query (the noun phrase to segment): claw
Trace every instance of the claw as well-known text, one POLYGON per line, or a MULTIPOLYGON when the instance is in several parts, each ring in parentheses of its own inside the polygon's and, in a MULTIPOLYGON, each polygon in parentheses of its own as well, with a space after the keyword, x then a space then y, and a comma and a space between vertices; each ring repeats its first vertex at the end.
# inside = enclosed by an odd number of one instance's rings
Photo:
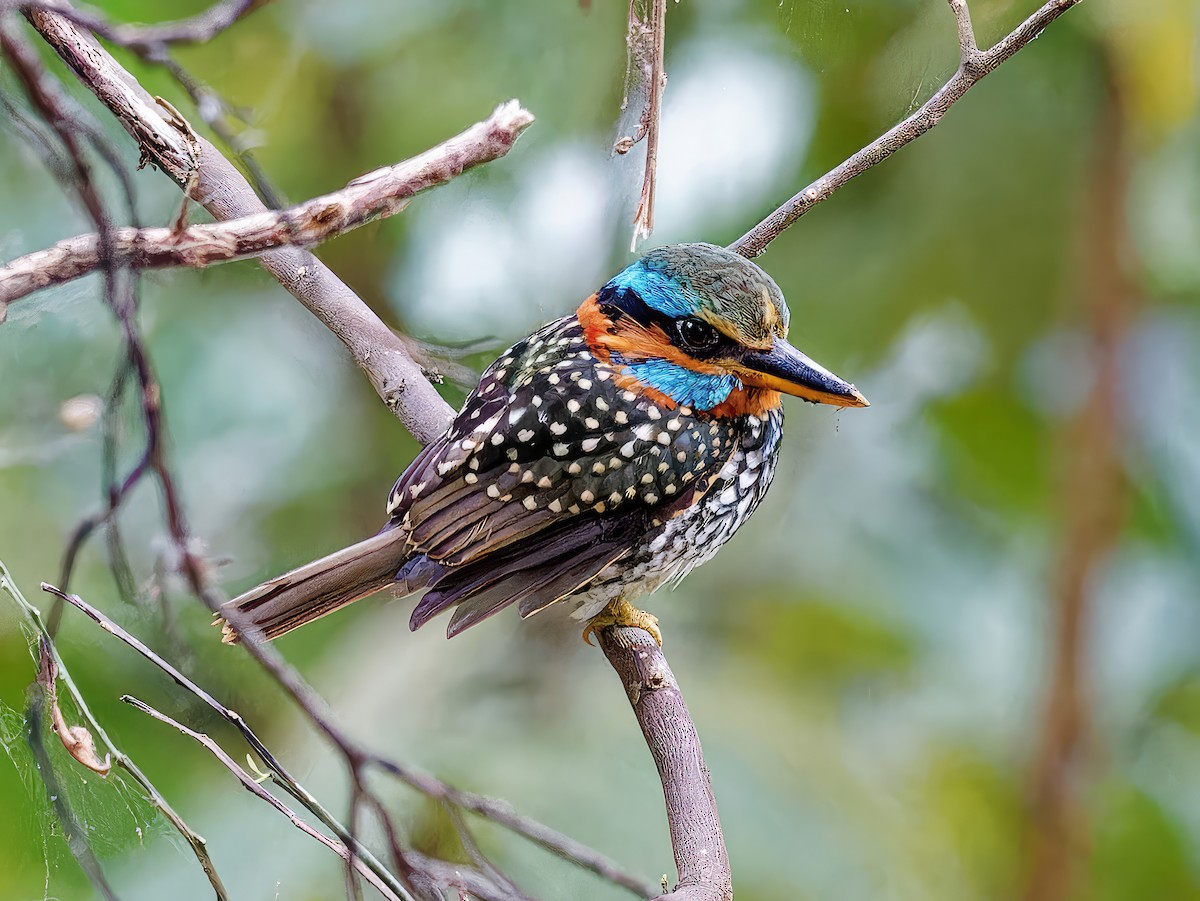
POLYGON ((639 628, 649 633, 660 647, 664 644, 658 618, 633 606, 625 600, 618 600, 609 603, 600 613, 589 621, 582 634, 582 638, 588 645, 592 645, 591 636, 608 627, 628 627, 639 628))

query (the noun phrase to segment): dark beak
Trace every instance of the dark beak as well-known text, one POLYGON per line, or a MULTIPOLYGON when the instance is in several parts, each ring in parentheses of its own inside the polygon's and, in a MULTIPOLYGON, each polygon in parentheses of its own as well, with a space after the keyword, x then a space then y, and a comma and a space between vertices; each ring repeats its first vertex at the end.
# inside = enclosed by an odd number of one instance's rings
POLYGON ((737 369, 737 374, 744 384, 773 390, 800 397, 808 401, 844 407, 867 407, 870 403, 853 385, 837 377, 780 338, 776 338, 770 351, 749 351, 744 354, 737 369))

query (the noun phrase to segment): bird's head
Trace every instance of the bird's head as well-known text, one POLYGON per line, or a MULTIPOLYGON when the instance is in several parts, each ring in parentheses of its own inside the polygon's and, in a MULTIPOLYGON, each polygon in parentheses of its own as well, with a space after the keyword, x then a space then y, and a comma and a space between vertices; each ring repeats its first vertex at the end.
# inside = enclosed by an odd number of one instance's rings
POLYGON ((788 342, 789 311, 779 288, 766 272, 741 255, 711 244, 693 243, 656 248, 617 275, 579 308, 578 315, 592 353, 618 367, 626 386, 671 402, 722 415, 759 414, 780 404, 780 391, 812 402, 843 406, 868 406, 868 402, 857 389, 809 359, 788 342))

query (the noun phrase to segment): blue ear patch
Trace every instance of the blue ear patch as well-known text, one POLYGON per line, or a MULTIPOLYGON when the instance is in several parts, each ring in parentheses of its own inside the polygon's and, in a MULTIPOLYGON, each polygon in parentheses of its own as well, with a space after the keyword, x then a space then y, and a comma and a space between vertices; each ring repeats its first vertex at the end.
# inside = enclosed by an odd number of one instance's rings
POLYGON ((723 402, 735 388, 741 388, 741 382, 736 376, 699 373, 663 359, 650 359, 625 363, 622 370, 637 380, 669 397, 677 403, 705 411, 709 410, 723 402))
MULTIPOLYGON (((737 376, 700 373, 663 359, 623 361, 618 357, 614 360, 622 365, 623 371, 647 386, 669 397, 678 404, 706 411, 722 403, 734 389, 743 387, 737 376)), ((605 287, 604 291, 628 289, 634 292, 647 307, 674 319, 692 316, 697 313, 697 303, 675 279, 638 261, 619 273, 605 287)))
POLYGON ((642 261, 637 261, 615 276, 605 288, 627 288, 636 292, 647 306, 673 318, 681 318, 694 315, 697 311, 696 303, 684 291, 678 282, 661 272, 646 267, 642 261))

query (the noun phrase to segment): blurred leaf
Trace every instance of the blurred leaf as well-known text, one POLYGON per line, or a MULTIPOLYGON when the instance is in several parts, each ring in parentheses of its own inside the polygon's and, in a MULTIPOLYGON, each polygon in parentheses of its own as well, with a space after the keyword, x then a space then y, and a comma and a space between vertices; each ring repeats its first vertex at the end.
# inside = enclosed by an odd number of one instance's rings
POLYGON ((1023 515, 1041 513, 1048 509, 1051 470, 1047 431, 1017 399, 991 385, 946 401, 935 412, 942 426, 943 446, 947 465, 946 474, 954 482, 954 493, 957 497, 1023 515))
POLYGON ((412 847, 419 852, 437 858, 469 864, 469 857, 445 804, 432 798, 422 798, 415 813, 410 836, 412 847))
POLYGON ((953 852, 948 864, 961 869, 960 877, 983 897, 1014 898, 1021 857, 1020 839, 1022 820, 1021 795, 1012 773, 1003 769, 976 750, 963 747, 951 747, 933 751, 924 787, 928 819, 923 825, 953 852))
POLYGON ((1182 824, 1174 820, 1158 802, 1131 785, 1110 786, 1099 803, 1091 859, 1090 885, 1086 897, 1092 901, 1193 901, 1200 897, 1200 887, 1192 870, 1182 824))
POLYGON ((1111 48, 1118 82, 1133 119, 1155 143, 1186 122, 1194 112, 1197 96, 1197 88, 1195 75, 1197 32, 1195 4, 1189 0, 1159 0, 1153 3, 1129 3, 1124 0, 1110 0, 1099 8, 1106 26, 1105 39, 1111 48))
POLYGON ((908 674, 916 658, 916 649, 909 637, 898 628, 857 607, 833 602, 798 601, 784 590, 744 601, 737 607, 738 621, 746 630, 743 640, 749 654, 777 671, 788 680, 844 690, 861 681, 908 674))
POLYGON ((1164 689, 1152 707, 1154 717, 1176 724, 1200 738, 1200 670, 1186 673, 1175 680, 1164 689))

